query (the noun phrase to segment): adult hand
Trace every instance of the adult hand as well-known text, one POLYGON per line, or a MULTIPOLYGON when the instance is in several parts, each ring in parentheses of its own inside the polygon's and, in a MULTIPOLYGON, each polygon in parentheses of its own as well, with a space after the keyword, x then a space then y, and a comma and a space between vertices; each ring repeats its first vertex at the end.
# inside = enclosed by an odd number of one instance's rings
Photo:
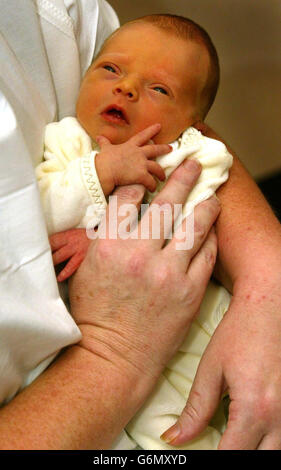
POLYGON ((180 445, 187 441, 196 437, 206 426, 214 414, 222 393, 227 389, 231 400, 227 428, 220 441, 219 448, 224 450, 235 449, 281 449, 281 402, 280 398, 281 382, 281 309, 272 311, 272 303, 278 294, 277 289, 268 299, 266 309, 256 298, 256 311, 252 312, 246 293, 244 299, 233 300, 229 310, 214 334, 202 358, 185 408, 177 424, 164 434, 165 440, 173 445, 180 445))
MULTIPOLYGON (((222 272, 224 279, 228 274, 233 287, 233 299, 229 309, 215 333, 200 362, 187 404, 177 424, 164 433, 163 438, 173 445, 179 445, 197 436, 207 424, 214 413, 222 392, 228 390, 231 401, 227 427, 219 445, 219 449, 281 449, 281 301, 280 294, 281 272, 281 247, 280 226, 263 198, 251 180, 247 179, 240 163, 236 158, 232 179, 220 192, 220 198, 224 201, 228 191, 230 196, 223 206, 221 216, 217 225, 221 263, 217 273, 222 272), (248 204, 244 204, 240 211, 241 216, 239 221, 233 221, 233 215, 241 203, 241 194, 234 189, 237 181, 245 181, 244 197, 248 204), (250 217, 253 211, 256 206, 256 218, 250 217), (250 197, 255 194, 254 203, 250 197)), ((207 125, 201 123, 196 127, 209 137, 219 138, 207 125)))
MULTIPOLYGON (((105 238, 94 241, 89 248, 86 258, 70 282, 70 298, 72 313, 83 335, 80 345, 105 359, 116 366, 122 376, 133 370, 140 379, 148 381, 146 385, 147 393, 150 391, 163 368, 179 347, 187 332, 191 322, 198 310, 215 263, 216 253, 216 238, 213 230, 210 230, 219 212, 219 204, 214 197, 200 204, 195 210, 194 245, 191 250, 177 250, 177 243, 182 241, 176 232, 169 244, 165 246, 165 225, 161 219, 159 239, 155 239, 150 235, 149 239, 134 238, 142 227, 148 227, 153 213, 159 207, 168 209, 175 204, 183 204, 199 175, 200 171, 197 163, 189 160, 174 171, 163 190, 154 200, 130 238, 126 240, 105 238)), ((143 186, 119 187, 115 192, 117 199, 117 213, 120 214, 124 204, 133 204, 139 207, 144 191, 143 186)), ((106 225, 109 226, 110 203, 107 212, 106 225)), ((124 218, 118 214, 117 219, 117 228, 124 218)), ((141 393, 142 403, 147 394, 141 393)), ((191 235, 186 232, 185 239, 191 235)))

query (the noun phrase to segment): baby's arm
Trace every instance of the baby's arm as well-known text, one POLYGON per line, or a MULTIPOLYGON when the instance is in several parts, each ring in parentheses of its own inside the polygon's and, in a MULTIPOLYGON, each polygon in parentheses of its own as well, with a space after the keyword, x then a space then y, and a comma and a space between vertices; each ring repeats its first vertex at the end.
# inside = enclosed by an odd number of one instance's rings
MULTIPOLYGON (((99 184, 105 197, 112 192, 115 186, 137 183, 141 184, 153 191, 157 184, 152 175, 156 176, 161 180, 165 180, 165 174, 161 167, 158 163, 149 160, 171 150, 169 145, 146 144, 160 129, 160 125, 156 124, 142 131, 121 145, 112 145, 109 140, 101 136, 98 140, 101 150, 95 157, 95 168, 99 184)), ((63 281, 72 275, 82 262, 86 254, 90 241, 87 237, 85 230, 72 228, 71 230, 63 230, 50 236, 50 242, 53 253, 54 266, 70 259, 58 276, 58 281, 63 281)), ((47 192, 44 199, 45 205, 49 203, 54 211, 58 210, 55 205, 50 203, 52 196, 60 201, 71 189, 71 185, 67 184, 69 169, 69 164, 63 171, 50 175, 53 179, 52 183, 47 185, 47 192)), ((81 221, 81 207, 72 213, 75 209, 74 205, 78 203, 73 194, 69 194, 70 203, 66 200, 67 208, 69 212, 69 221, 78 216, 81 221)), ((61 217, 52 214, 52 220, 61 221, 61 217)), ((41 189, 44 183, 41 178, 41 189)), ((79 165, 79 161, 73 164, 79 165)), ((82 220, 80 227, 84 225, 82 220)))
POLYGON ((47 126, 45 132, 45 138, 44 161, 36 167, 36 173, 43 211, 49 235, 80 226, 88 206, 93 206, 97 209, 97 213, 106 207, 106 201, 97 177, 94 163, 96 152, 93 152, 91 140, 75 118, 67 117, 56 123, 52 123, 47 126))

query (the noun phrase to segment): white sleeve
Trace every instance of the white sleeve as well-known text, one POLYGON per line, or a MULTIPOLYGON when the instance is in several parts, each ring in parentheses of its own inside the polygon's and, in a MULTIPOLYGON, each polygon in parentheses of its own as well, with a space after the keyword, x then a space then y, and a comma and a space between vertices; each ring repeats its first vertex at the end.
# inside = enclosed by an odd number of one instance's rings
POLYGON ((41 206, 34 168, 42 159, 44 129, 47 123, 75 113, 75 105, 82 75, 92 61, 98 26, 107 20, 109 34, 118 26, 113 13, 109 16, 103 7, 105 2, 101 0, 36 0, 30 1, 0 0, 0 60, 1 64, 0 79, 0 242, 0 403, 7 401, 45 369, 60 349, 81 339, 80 331, 60 298, 41 206))
POLYGON ((77 227, 83 227, 87 210, 90 205, 93 219, 94 213, 99 214, 98 224, 103 214, 107 205, 95 168, 95 160, 96 152, 92 151, 91 140, 75 118, 67 117, 56 123, 52 123, 46 126, 44 160, 36 169, 36 174, 40 191, 41 201, 49 235, 58 232, 77 227))
POLYGON ((0 404, 10 399, 24 386, 31 382, 51 361, 61 348, 77 341, 81 338, 80 331, 66 309, 59 295, 54 269, 39 198, 38 189, 29 153, 14 112, 6 98, 0 92, 0 120, 1 124, 0 149, 0 213, 1 230, 0 235, 0 299, 0 404))

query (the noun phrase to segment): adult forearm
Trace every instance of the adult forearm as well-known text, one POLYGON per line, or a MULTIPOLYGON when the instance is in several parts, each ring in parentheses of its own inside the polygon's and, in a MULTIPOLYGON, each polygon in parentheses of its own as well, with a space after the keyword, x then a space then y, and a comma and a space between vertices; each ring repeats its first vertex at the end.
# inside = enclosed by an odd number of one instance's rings
POLYGON ((0 411, 0 449, 104 449, 110 447, 115 438, 139 406, 138 395, 133 393, 139 385, 139 379, 132 375, 123 375, 109 362, 95 355, 79 346, 72 346, 63 353, 48 370, 43 373, 37 380, 24 390, 0 411))
POLYGON ((219 278, 228 277, 234 284, 239 285, 245 282, 251 284, 260 283, 265 286, 268 280, 271 282, 281 271, 280 263, 281 255, 281 226, 259 189, 239 160, 235 157, 229 181, 217 192, 223 206, 217 225, 217 231, 219 247, 219 262, 217 273, 219 278))

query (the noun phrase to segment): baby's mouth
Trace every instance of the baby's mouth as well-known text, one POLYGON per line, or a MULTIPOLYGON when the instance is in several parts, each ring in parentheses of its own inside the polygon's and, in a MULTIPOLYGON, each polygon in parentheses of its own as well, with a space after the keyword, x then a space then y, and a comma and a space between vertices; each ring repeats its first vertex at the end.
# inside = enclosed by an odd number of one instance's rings
POLYGON ((112 105, 111 105, 102 112, 101 114, 104 119, 109 122, 120 124, 128 124, 129 122, 124 110, 118 106, 112 105))

